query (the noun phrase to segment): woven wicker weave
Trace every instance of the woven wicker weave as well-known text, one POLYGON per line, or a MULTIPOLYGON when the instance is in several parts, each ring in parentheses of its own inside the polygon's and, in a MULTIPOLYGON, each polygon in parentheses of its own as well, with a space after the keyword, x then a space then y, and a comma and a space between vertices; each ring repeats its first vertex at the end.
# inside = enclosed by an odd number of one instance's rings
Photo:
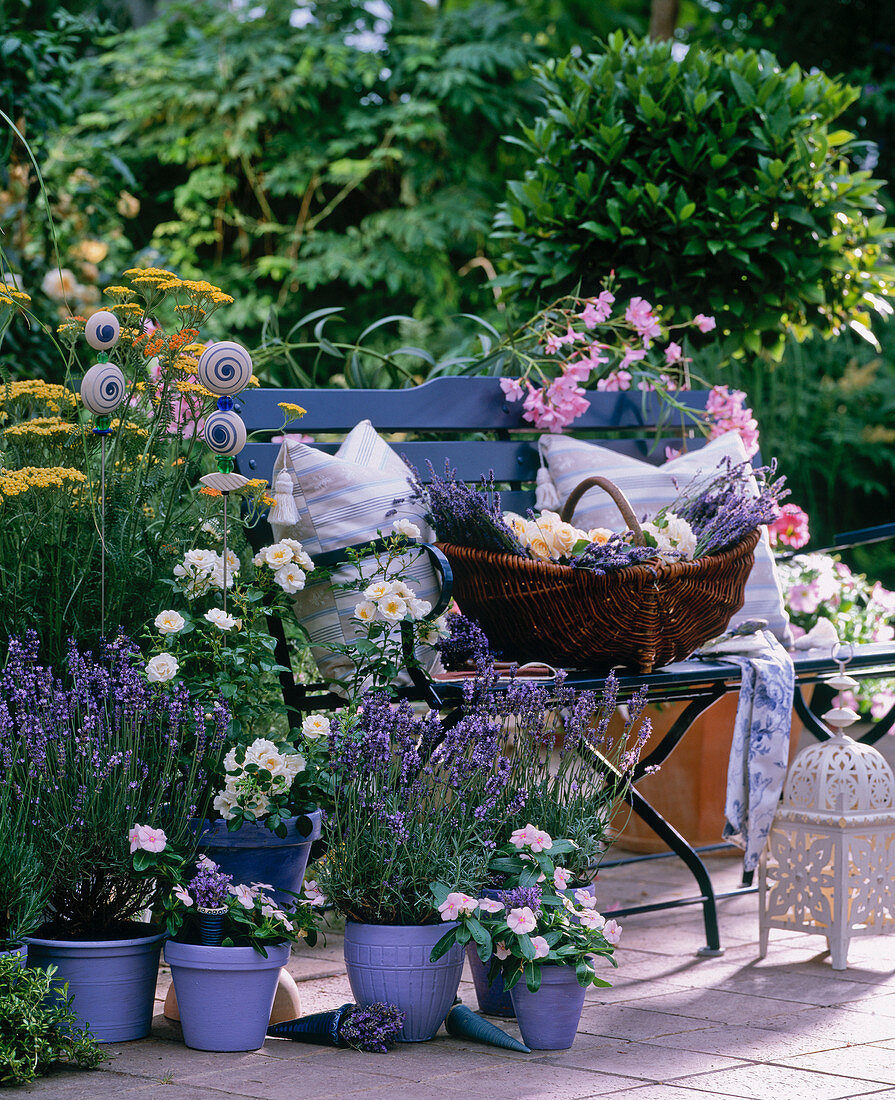
MULTIPOLYGON (((449 559, 453 573, 454 595, 463 614, 479 623, 497 654, 511 660, 539 660, 567 668, 605 669, 621 665, 643 672, 683 659, 707 641, 723 632, 733 614, 742 607, 744 587, 750 572, 760 532, 756 529, 730 550, 691 561, 630 566, 601 576, 592 571, 442 543, 437 545, 449 559)), ((571 515, 579 497, 595 484, 606 489, 618 503, 637 541, 642 544, 642 534, 618 488, 602 479, 588 479, 571 495, 562 515, 571 515)))

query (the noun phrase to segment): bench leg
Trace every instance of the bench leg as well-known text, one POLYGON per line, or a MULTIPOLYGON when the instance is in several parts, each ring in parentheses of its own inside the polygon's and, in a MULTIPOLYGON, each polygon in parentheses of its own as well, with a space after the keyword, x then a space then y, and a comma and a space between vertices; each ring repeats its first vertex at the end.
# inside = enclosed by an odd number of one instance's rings
MULTIPOLYGON (((685 864, 694 876, 701 893, 706 941, 706 945, 696 952, 701 956, 710 957, 719 956, 725 953, 720 940, 715 893, 708 871, 699 856, 682 835, 650 805, 634 787, 629 787, 622 796, 633 810, 672 850, 685 864)), ((628 912, 643 911, 676 907, 674 902, 628 909, 628 912)), ((626 910, 619 910, 620 915, 626 910)))

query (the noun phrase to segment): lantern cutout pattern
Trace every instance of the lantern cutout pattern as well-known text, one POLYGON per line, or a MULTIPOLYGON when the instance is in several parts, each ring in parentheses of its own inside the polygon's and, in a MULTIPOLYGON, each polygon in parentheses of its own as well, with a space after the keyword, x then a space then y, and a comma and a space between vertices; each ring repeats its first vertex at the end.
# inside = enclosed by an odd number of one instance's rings
POLYGON ((126 398, 126 383, 122 370, 108 359, 108 352, 118 342, 120 335, 120 322, 113 312, 101 310, 91 315, 85 325, 85 338, 90 347, 98 352, 97 361, 84 375, 80 388, 82 403, 94 415, 93 434, 100 438, 100 533, 101 555, 101 587, 100 610, 101 632, 104 637, 106 569, 105 508, 106 484, 106 439, 111 431, 112 415, 126 398))
POLYGON ((242 419, 234 409, 233 396, 246 387, 252 376, 252 359, 246 348, 232 341, 222 341, 209 346, 199 359, 196 376, 204 387, 218 396, 217 409, 206 418, 203 432, 205 443, 217 456, 217 471, 203 476, 200 480, 205 487, 222 492, 223 498, 223 611, 227 610, 228 512, 229 492, 241 490, 249 480, 233 471, 234 456, 242 451, 246 443, 246 428, 242 419))
MULTIPOLYGON (((826 936, 833 970, 846 970, 850 938, 860 935, 873 935, 895 930, 895 776, 883 756, 872 746, 854 741, 843 730, 858 719, 858 714, 839 702, 822 717, 835 733, 827 740, 800 751, 790 767, 780 807, 776 815, 759 866, 759 955, 765 958, 771 927, 826 936)), ((844 662, 840 662, 839 672, 823 681, 839 692, 855 688, 858 683, 844 672, 844 662)))

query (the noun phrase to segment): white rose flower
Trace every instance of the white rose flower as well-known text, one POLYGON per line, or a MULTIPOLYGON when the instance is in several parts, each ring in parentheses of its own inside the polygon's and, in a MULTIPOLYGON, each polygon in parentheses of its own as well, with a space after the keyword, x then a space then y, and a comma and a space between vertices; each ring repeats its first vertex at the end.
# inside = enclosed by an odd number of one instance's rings
POLYGON ((309 715, 303 720, 302 727, 302 733, 309 740, 314 740, 322 736, 328 736, 331 730, 330 721, 327 717, 319 715, 309 715))
POLYGON ((597 527, 589 530, 586 536, 591 543, 595 543, 599 545, 603 545, 608 542, 614 532, 606 528, 597 527))
MULTIPOLYGON (((227 555, 227 569, 228 575, 238 573, 241 565, 239 557, 232 551, 228 550, 227 555)), ((215 554, 214 559, 215 557, 214 568, 222 570, 224 562, 223 555, 215 554)))
POLYGON ((289 754, 283 754, 283 759, 284 765, 282 773, 290 785, 297 774, 305 769, 306 763, 305 758, 300 754, 294 752, 289 754))
POLYGON ((358 603, 354 610, 354 617, 364 622, 370 622, 374 621, 377 615, 377 605, 369 600, 365 600, 358 603))
POLYGON ((193 549, 186 552, 184 556, 184 566, 188 569, 195 571, 204 571, 209 572, 213 569, 217 562, 218 556, 214 551, 198 549, 193 549))
POLYGON ((413 598, 408 601, 408 605, 411 618, 415 620, 421 620, 431 611, 432 607, 431 602, 413 598))
POLYGON ((223 762, 223 765, 226 772, 237 772, 241 771, 241 765, 238 764, 236 760, 236 748, 231 748, 226 755, 223 762))
POLYGON ((179 613, 173 610, 164 610, 154 619, 154 624, 157 630, 163 634, 172 634, 180 632, 185 627, 185 620, 179 613))
POLYGON ((257 738, 246 748, 244 765, 253 764, 261 766, 264 759, 273 755, 279 755, 279 749, 276 743, 266 738, 257 738))
POLYGON ((389 594, 398 596, 406 601, 416 597, 416 593, 404 582, 400 580, 395 580, 390 583, 389 590, 389 594))
POLYGON ((696 536, 688 522, 682 518, 672 513, 667 513, 666 517, 667 523, 665 530, 671 545, 688 559, 692 559, 697 543, 696 536))
POLYGON ((266 565, 266 561, 263 550, 255 554, 252 560, 252 564, 258 568, 266 565))
POLYGON ((393 529, 396 534, 401 534, 410 539, 415 539, 420 537, 421 533, 420 528, 410 520, 406 518, 400 518, 394 522, 393 529))
POLYGON ((567 557, 571 554, 572 548, 583 534, 570 523, 560 522, 554 529, 552 533, 553 558, 567 557))
POLYGON ((175 657, 171 653, 163 652, 150 659, 147 663, 146 668, 147 679, 151 682, 158 683, 168 682, 176 676, 179 669, 179 665, 175 657))
POLYGON ((213 801, 213 807, 221 816, 225 820, 230 820, 234 815, 237 797, 234 791, 228 790, 224 790, 217 795, 213 801))
POLYGON ((220 608, 213 608, 206 612, 204 618, 222 631, 227 631, 233 628, 236 624, 236 620, 220 608))
POLYGON ((288 564, 280 567, 274 574, 274 581, 288 594, 293 594, 303 589, 305 585, 306 576, 303 570, 298 566, 294 564, 288 564))
POLYGON ((293 550, 283 542, 279 542, 262 549, 261 553, 265 563, 274 571, 285 565, 293 564, 293 550))
POLYGON ((404 599, 395 595, 386 595, 380 600, 379 607, 380 612, 383 618, 390 622, 399 622, 403 620, 407 614, 408 610, 408 606, 404 599))
POLYGON ((203 523, 200 529, 212 539, 218 542, 222 540, 222 533, 215 520, 208 520, 203 523))
POLYGON ((364 590, 364 595, 367 599, 375 601, 391 593, 391 586, 387 583, 383 581, 379 581, 371 584, 364 590))
POLYGON ((313 570, 313 562, 310 556, 304 549, 302 543, 297 540, 289 538, 284 538, 280 540, 280 544, 291 549, 293 557, 293 562, 297 564, 307 571, 313 570))

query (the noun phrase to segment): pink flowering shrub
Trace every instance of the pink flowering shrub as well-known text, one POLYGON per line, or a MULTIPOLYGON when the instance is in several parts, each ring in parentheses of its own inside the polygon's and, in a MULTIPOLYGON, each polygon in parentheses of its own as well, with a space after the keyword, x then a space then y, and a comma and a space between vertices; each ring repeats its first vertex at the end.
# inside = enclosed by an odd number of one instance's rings
POLYGON ((679 341, 669 339, 671 333, 694 327, 706 333, 715 326, 713 318, 699 314, 691 321, 663 327, 660 309, 641 297, 633 297, 622 310, 617 308, 611 275, 598 296, 584 299, 569 296, 558 299, 506 339, 505 348, 521 371, 518 377, 503 377, 499 383, 509 402, 523 401, 523 418, 541 430, 559 433, 588 409, 585 389, 589 384, 602 391, 622 391, 634 387, 642 391, 658 391, 665 394, 690 387, 688 360, 679 341))
MULTIPOLYGON (((835 556, 815 552, 777 563, 786 604, 795 636, 799 637, 814 627, 821 618, 828 618, 836 629, 840 641, 846 643, 891 642, 895 637, 895 594, 877 583, 871 583, 865 575, 854 573, 835 556)), ((856 693, 844 693, 843 699, 856 710, 875 719, 883 717, 895 702, 895 680, 862 680, 856 693)))
POLYGON ((774 549, 800 549, 808 543, 810 537, 808 523, 808 516, 799 506, 792 504, 785 504, 780 509, 780 514, 768 527, 769 535, 774 549))
POLYGON ((709 439, 713 439, 731 430, 737 431, 742 438, 748 457, 753 457, 757 453, 759 445, 759 435, 757 423, 750 408, 745 405, 746 395, 743 391, 735 390, 731 393, 726 385, 712 387, 706 406, 705 418, 709 426, 709 439))

